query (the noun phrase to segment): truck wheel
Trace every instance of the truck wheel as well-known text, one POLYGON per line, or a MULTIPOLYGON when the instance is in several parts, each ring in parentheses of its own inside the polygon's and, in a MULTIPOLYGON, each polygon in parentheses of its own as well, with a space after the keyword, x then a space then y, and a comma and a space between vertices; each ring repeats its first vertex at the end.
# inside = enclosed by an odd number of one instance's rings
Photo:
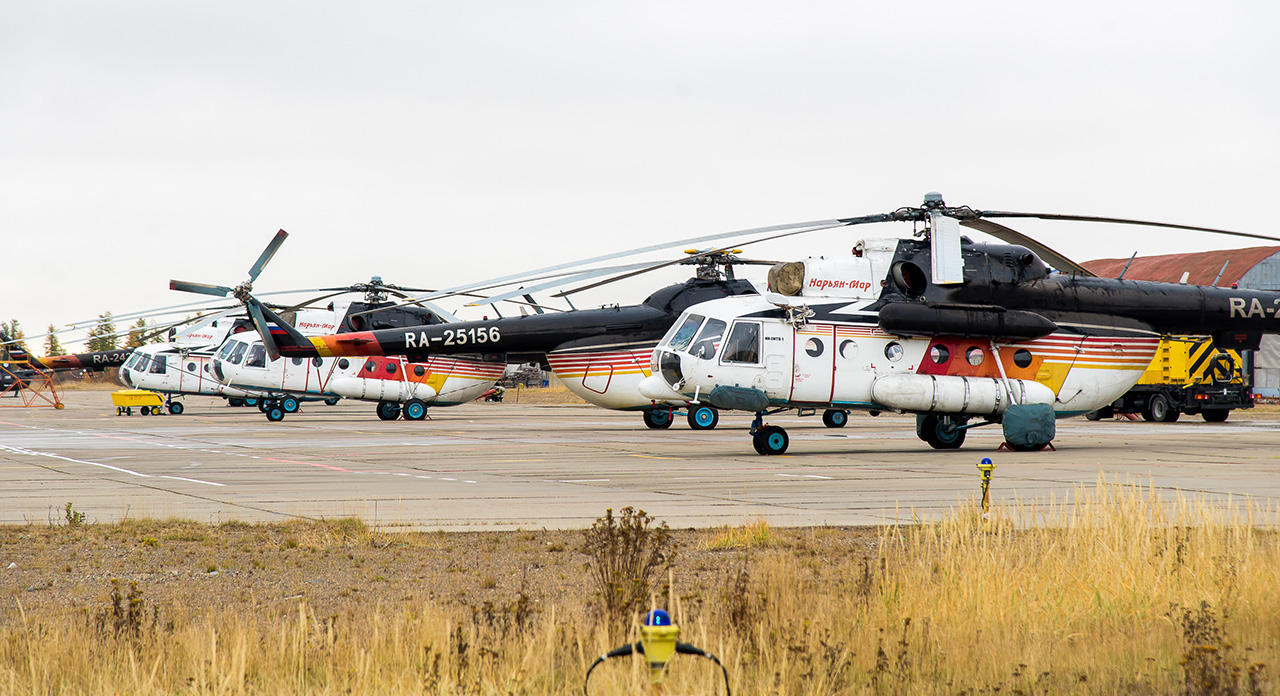
POLYGON ((1216 423, 1225 422, 1228 418, 1230 413, 1230 409, 1214 409, 1210 410, 1203 410, 1201 413, 1202 418, 1207 422, 1216 423))
POLYGON ((1144 419, 1149 421, 1162 423, 1175 421, 1178 416, 1172 414, 1178 413, 1170 404, 1168 398, 1161 394, 1154 394, 1150 398, 1143 414, 1144 419))

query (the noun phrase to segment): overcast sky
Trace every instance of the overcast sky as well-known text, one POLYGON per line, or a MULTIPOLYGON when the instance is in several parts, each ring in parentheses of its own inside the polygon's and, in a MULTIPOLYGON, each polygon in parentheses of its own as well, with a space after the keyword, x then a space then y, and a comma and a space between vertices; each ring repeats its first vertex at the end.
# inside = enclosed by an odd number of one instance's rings
MULTIPOLYGON (((400 285, 445 286, 663 240, 787 222, 890 211, 938 189, 951 205, 1140 218, 1274 234, 1280 158, 1280 2, 1100 2, 498 2, 71 2, 22 0, 0 3, 0 226, 4 241, 0 319, 18 318, 31 335, 53 324, 186 301, 167 289, 169 278, 235 285, 278 227, 292 235, 256 284, 259 291, 358 282, 375 274, 400 285)), ((1079 260, 1254 245, 1244 240, 1063 223, 1025 223, 1017 226, 1079 260)), ((815 234, 750 250, 754 255, 780 259, 846 251, 859 237, 898 234, 894 225, 815 234)), ((578 305, 639 301, 650 289, 688 276, 674 270, 585 298, 578 305)))

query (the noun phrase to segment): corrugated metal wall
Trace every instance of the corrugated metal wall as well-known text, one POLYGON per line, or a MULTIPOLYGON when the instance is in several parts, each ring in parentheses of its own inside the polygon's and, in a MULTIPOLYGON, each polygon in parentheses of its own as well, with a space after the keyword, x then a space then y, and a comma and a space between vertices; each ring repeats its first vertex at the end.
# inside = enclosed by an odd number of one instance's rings
MULTIPOLYGON (((1264 335, 1261 346, 1254 359, 1255 370, 1253 392, 1258 396, 1280 398, 1280 335, 1264 335)), ((1246 289, 1280 291, 1280 254, 1275 254, 1265 259, 1245 273, 1239 281, 1239 287, 1246 289)))

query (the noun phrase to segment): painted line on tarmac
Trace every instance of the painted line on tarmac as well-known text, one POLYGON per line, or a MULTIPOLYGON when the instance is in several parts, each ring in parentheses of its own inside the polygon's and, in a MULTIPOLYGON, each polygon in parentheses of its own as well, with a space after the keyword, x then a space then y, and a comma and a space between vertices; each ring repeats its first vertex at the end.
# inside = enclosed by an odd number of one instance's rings
POLYGON ((35 451, 6 445, 0 445, 0 450, 22 455, 47 457, 72 463, 83 464, 102 468, 142 478, 151 478, 155 477, 179 480, 195 483, 224 487, 226 484, 168 475, 151 475, 111 465, 101 463, 75 459, 51 453, 35 451))
POLYGON ((337 471, 351 473, 359 473, 349 469, 323 464, 290 460, 279 459, 267 457, 263 459, 267 461, 305 465, 337 471))
POLYGON ((809 474, 805 475, 785 473, 777 473, 776 476, 785 477, 804 478, 828 480, 833 480, 835 477, 809 474))

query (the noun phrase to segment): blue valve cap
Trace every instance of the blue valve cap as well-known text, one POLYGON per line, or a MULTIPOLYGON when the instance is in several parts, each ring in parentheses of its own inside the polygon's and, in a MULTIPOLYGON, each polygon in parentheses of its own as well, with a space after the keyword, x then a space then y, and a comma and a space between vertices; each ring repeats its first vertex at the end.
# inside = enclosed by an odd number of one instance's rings
POLYGON ((643 622, 644 626, 668 626, 672 625, 672 621, 668 612, 660 609, 655 609, 645 614, 643 622))

